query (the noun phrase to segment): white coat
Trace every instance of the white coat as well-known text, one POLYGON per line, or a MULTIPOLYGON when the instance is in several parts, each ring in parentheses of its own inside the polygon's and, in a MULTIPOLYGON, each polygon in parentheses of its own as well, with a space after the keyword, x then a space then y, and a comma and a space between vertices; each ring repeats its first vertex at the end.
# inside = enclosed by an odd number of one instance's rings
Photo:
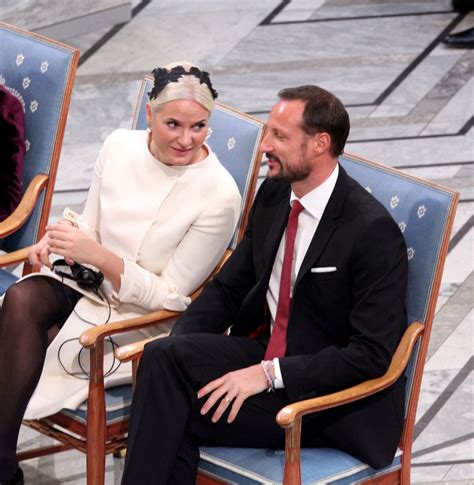
MULTIPOLYGON (((131 318, 162 308, 183 311, 190 302, 189 295, 204 281, 220 259, 228 245, 239 217, 241 198, 235 181, 210 150, 207 158, 195 164, 180 167, 164 165, 149 154, 146 131, 117 130, 107 138, 98 158, 91 186, 83 214, 79 216, 70 211, 67 215, 75 220, 80 228, 124 260, 124 271, 119 292, 114 292, 109 282, 105 281, 101 289, 110 301, 111 315, 109 321, 131 318)), ((65 284, 75 288, 84 295, 48 349, 42 375, 26 411, 25 419, 34 419, 53 414, 64 408, 76 409, 87 397, 88 381, 76 379, 65 374, 58 364, 58 349, 67 339, 76 339, 93 324, 105 324, 109 310, 108 306, 91 292, 79 289, 75 283, 64 280, 65 284)), ((80 346, 77 339, 62 345, 61 360, 67 370, 75 372, 79 370, 77 359, 80 346)), ((160 333, 159 329, 132 332, 112 338, 119 345, 160 333)), ((117 385, 131 381, 130 366, 122 366, 106 380, 106 386, 117 385)), ((105 371, 110 364, 113 354, 111 345, 107 345, 105 371)), ((82 352, 81 361, 86 367, 89 363, 87 352, 82 352)), ((40 273, 59 278, 48 270, 40 273)))

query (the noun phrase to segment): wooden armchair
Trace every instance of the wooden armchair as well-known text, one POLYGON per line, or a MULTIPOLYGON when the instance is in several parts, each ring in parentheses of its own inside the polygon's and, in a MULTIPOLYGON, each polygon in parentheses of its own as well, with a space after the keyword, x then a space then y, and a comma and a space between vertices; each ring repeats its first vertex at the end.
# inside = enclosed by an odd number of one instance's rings
MULTIPOLYGON (((294 403, 283 408, 276 417, 278 424, 285 428, 286 442, 284 452, 280 450, 216 447, 201 447, 200 474, 196 483, 203 485, 234 483, 244 484, 279 483, 290 485, 324 483, 347 484, 351 483, 410 484, 411 451, 416 411, 423 371, 449 239, 459 194, 447 188, 411 176, 383 165, 346 154, 340 158, 340 162, 347 172, 384 204, 397 222, 404 235, 408 249, 409 273, 407 304, 409 325, 397 349, 387 373, 382 377, 365 382, 351 388, 329 395, 294 403), (407 378, 407 392, 404 428, 397 454, 392 464, 384 470, 375 470, 351 456, 334 449, 325 448, 301 449, 300 442, 302 416, 351 402, 383 390, 395 382, 404 372, 407 378)), ((117 349, 116 354, 121 361, 138 360, 143 351, 144 343, 136 343, 117 349)))
MULTIPOLYGON (((0 22, 0 83, 20 100, 25 114, 25 139, 26 151, 23 170, 23 194, 20 203, 14 212, 0 224, 1 249, 8 253, 0 255, 0 268, 7 268, 25 262, 23 275, 33 271, 27 261, 27 254, 29 246, 35 243, 43 236, 48 219, 64 132, 79 55, 79 51, 66 45, 47 38, 0 22)), ((0 269, 0 295, 18 278, 7 269, 0 269)))
MULTIPOLYGON (((83 333, 80 339, 81 344, 90 351, 90 379, 88 400, 75 410, 65 409, 54 415, 38 420, 23 422, 28 426, 54 438, 62 444, 18 454, 20 460, 75 448, 87 454, 87 485, 99 485, 104 483, 105 463, 105 454, 123 449, 126 442, 129 410, 131 402, 132 385, 123 385, 104 390, 104 341, 106 337, 165 322, 177 317, 178 313, 163 310, 137 318, 95 327, 83 333)), ((235 179, 242 196, 241 215, 231 243, 220 264, 226 259, 242 235, 253 198, 260 164, 260 158, 258 150, 264 127, 263 123, 242 113, 218 103, 212 114, 207 142, 223 164, 235 179)), ((132 128, 146 129, 145 107, 147 99, 146 93, 151 90, 154 78, 146 76, 142 83, 133 120, 132 128)), ((192 296, 193 299, 200 292, 199 288, 192 296)))

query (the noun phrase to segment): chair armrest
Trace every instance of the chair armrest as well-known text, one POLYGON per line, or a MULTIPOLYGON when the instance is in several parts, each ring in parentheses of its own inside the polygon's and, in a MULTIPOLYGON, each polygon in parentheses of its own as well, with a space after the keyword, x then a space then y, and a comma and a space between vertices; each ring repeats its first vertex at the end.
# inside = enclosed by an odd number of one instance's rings
MULTIPOLYGON (((131 330, 164 323, 178 316, 180 312, 165 310, 160 310, 138 317, 122 321, 110 323, 90 328, 81 335, 79 340, 82 346, 86 348, 93 347, 98 341, 103 339, 108 336, 119 333, 123 333, 131 330)), ((220 261, 214 270, 201 286, 190 296, 192 300, 196 299, 202 291, 205 284, 218 272, 233 252, 227 249, 220 261)))
POLYGON ((146 339, 119 347, 115 351, 115 356, 119 361, 123 363, 139 359, 144 351, 144 346, 149 342, 158 338, 162 338, 162 335, 146 339))
POLYGON ((293 403, 282 408, 276 418, 277 423, 282 427, 287 428, 292 427, 298 419, 307 414, 328 409, 361 399, 376 393, 390 386, 401 376, 407 365, 413 349, 418 339, 424 331, 424 325, 418 322, 414 322, 406 330, 394 354, 390 365, 387 371, 382 377, 366 381, 347 389, 334 393, 319 397, 293 403))
POLYGON ((31 247, 29 246, 19 250, 4 254, 0 254, 0 267, 4 267, 9 266, 23 262, 28 261, 28 253, 31 247))
MULTIPOLYGON (((100 340, 102 340, 106 337, 114 334, 123 333, 132 330, 165 323, 181 313, 165 310, 161 310, 131 319, 110 323, 91 328, 81 334, 79 341, 83 347, 88 348, 92 347, 100 340)), ((193 296, 197 293, 201 291, 197 291, 193 296)))
POLYGON ((20 228, 27 220, 33 211, 41 191, 47 184, 49 177, 44 174, 37 174, 31 181, 22 197, 21 201, 14 211, 4 221, 0 222, 0 238, 3 238, 11 234, 20 228))

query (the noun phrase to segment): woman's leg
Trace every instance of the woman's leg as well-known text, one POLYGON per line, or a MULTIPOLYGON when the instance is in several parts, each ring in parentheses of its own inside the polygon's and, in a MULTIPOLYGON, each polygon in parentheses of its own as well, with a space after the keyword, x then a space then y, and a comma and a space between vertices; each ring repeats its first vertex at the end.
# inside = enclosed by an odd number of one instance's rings
POLYGON ((62 325, 72 311, 81 294, 51 278, 39 276, 23 280, 8 289, 0 313, 0 481, 8 479, 17 469, 16 454, 17 439, 23 416, 30 398, 36 387, 42 371, 46 350, 54 334, 53 327, 62 325))

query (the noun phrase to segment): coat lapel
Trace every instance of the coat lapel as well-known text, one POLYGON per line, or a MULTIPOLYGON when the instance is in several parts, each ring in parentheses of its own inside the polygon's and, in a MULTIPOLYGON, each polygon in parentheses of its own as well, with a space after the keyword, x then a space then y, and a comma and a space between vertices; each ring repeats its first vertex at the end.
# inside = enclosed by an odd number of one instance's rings
POLYGON ((305 256, 295 282, 295 288, 303 276, 310 270, 314 263, 319 257, 326 246, 332 234, 337 226, 336 219, 341 215, 346 194, 347 186, 347 175, 343 168, 339 165, 339 173, 337 181, 331 196, 308 249, 305 256))

